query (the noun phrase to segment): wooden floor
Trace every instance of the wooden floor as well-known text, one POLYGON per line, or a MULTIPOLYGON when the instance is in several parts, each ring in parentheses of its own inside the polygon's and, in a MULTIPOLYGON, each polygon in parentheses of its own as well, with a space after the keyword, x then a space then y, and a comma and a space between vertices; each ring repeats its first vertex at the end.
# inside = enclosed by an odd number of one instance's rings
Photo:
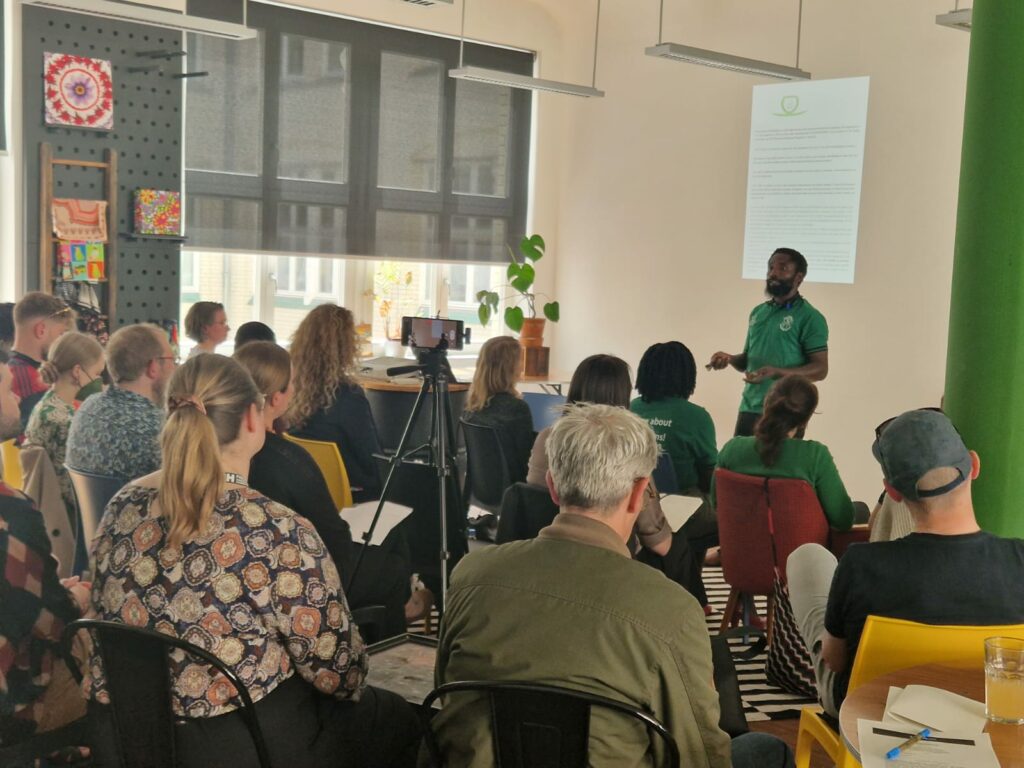
MULTIPOLYGON (((795 749, 798 730, 799 718, 782 720, 751 722, 750 727, 752 731, 772 734, 786 742, 791 748, 795 749)), ((816 746, 812 754, 811 768, 833 768, 833 764, 821 749, 816 746)))

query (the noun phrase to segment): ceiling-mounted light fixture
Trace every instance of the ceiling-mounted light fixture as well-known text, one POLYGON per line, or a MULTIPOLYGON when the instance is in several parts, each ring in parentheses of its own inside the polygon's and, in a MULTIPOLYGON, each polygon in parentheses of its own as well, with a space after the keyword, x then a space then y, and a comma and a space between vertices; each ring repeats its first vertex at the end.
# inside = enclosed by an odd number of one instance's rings
POLYGON ((248 27, 244 21, 247 16, 247 0, 242 0, 243 13, 243 24, 238 24, 132 3, 116 2, 112 0, 22 0, 23 5, 76 13, 114 20, 236 40, 255 39, 259 30, 248 27))
POLYGON ((401 0, 404 2, 411 4, 422 6, 432 6, 441 3, 450 5, 454 4, 454 0, 401 0))
POLYGON ((811 78, 811 74, 799 68, 803 0, 799 0, 796 51, 796 65, 792 67, 765 61, 751 59, 675 43, 663 42, 663 30, 664 0, 660 2, 658 44, 647 48, 646 55, 748 74, 787 80, 805 80, 811 78))
POLYGON ((955 6, 952 11, 942 14, 936 15, 936 22, 938 25, 969 32, 971 31, 972 21, 972 8, 959 9, 959 0, 956 0, 955 6))
POLYGON ((594 55, 591 86, 587 86, 515 74, 487 68, 465 65, 464 60, 465 32, 465 15, 467 0, 463 0, 462 11, 462 25, 460 37, 459 66, 448 73, 452 78, 530 90, 543 91, 585 97, 603 97, 605 92, 596 88, 597 58, 601 0, 597 0, 597 13, 595 25, 594 55))

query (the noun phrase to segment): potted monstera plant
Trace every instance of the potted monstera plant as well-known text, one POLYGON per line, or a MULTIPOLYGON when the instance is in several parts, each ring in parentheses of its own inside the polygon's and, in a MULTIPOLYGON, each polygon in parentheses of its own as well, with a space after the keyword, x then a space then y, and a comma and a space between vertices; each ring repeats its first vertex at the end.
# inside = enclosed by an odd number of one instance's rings
MULTIPOLYGON (((509 246, 510 262, 506 271, 508 282, 503 288, 512 290, 511 294, 505 295, 506 305, 503 319, 507 327, 520 335, 520 342, 524 351, 524 371, 527 376, 547 376, 548 370, 549 348, 542 345, 546 320, 559 322, 559 303, 555 301, 545 302, 542 307, 542 317, 537 317, 537 304, 538 296, 533 290, 536 274, 535 264, 544 256, 545 242, 541 235, 534 234, 519 241, 518 254, 509 246)), ((478 314, 481 324, 487 325, 496 313, 502 298, 498 292, 484 290, 477 293, 478 314)))

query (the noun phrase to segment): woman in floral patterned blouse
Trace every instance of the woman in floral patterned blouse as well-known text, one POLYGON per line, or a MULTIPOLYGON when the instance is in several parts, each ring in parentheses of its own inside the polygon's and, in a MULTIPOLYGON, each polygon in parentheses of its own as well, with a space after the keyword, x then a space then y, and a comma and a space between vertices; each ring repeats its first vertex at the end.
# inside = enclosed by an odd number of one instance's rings
POLYGON ((64 501, 70 513, 75 514, 76 506, 70 479, 65 469, 65 454, 69 428, 75 411, 82 400, 102 388, 102 374, 105 364, 103 348, 94 337, 78 332, 66 332, 52 345, 39 371, 41 379, 50 386, 32 410, 25 431, 26 443, 43 447, 55 469, 64 501))
MULTIPOLYGON (((250 461, 264 442, 263 397, 246 371, 227 357, 205 353, 190 360, 171 377, 167 393, 168 416, 161 438, 163 469, 127 485, 109 503, 93 549, 93 605, 100 618, 146 627, 179 637, 215 653, 240 676, 255 703, 274 765, 316 766, 413 766, 419 730, 412 709, 396 695, 366 687, 367 654, 342 592, 337 570, 316 530, 306 519, 247 487, 250 461)), ((172 653, 172 704, 175 715, 185 720, 175 728, 179 764, 186 766, 228 765, 237 768, 256 764, 255 751, 238 714, 232 686, 211 668, 177 651, 172 653)), ((113 725, 101 656, 92 655, 85 687, 96 728, 94 751, 99 766, 108 764, 113 725)))

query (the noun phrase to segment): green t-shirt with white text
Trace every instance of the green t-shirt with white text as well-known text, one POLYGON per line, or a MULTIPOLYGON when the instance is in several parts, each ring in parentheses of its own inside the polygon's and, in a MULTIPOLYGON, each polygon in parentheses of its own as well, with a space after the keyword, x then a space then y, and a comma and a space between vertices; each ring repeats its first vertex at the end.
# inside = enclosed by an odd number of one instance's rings
POLYGON ((709 414, 704 408, 681 397, 671 397, 653 402, 645 402, 640 398, 633 399, 630 409, 648 422, 656 436, 660 450, 667 452, 671 458, 681 490, 685 491, 697 487, 701 468, 705 468, 709 474, 714 468, 717 458, 717 447, 714 424, 709 414))
MULTIPOLYGON (((828 327, 824 316, 800 295, 782 306, 770 300, 755 307, 750 314, 748 331, 744 349, 747 359, 746 371, 751 372, 765 366, 784 368, 801 366, 807 363, 810 354, 828 349, 828 327)), ((755 384, 749 383, 745 385, 739 410, 743 412, 762 413, 764 397, 776 379, 767 378, 755 384)))

